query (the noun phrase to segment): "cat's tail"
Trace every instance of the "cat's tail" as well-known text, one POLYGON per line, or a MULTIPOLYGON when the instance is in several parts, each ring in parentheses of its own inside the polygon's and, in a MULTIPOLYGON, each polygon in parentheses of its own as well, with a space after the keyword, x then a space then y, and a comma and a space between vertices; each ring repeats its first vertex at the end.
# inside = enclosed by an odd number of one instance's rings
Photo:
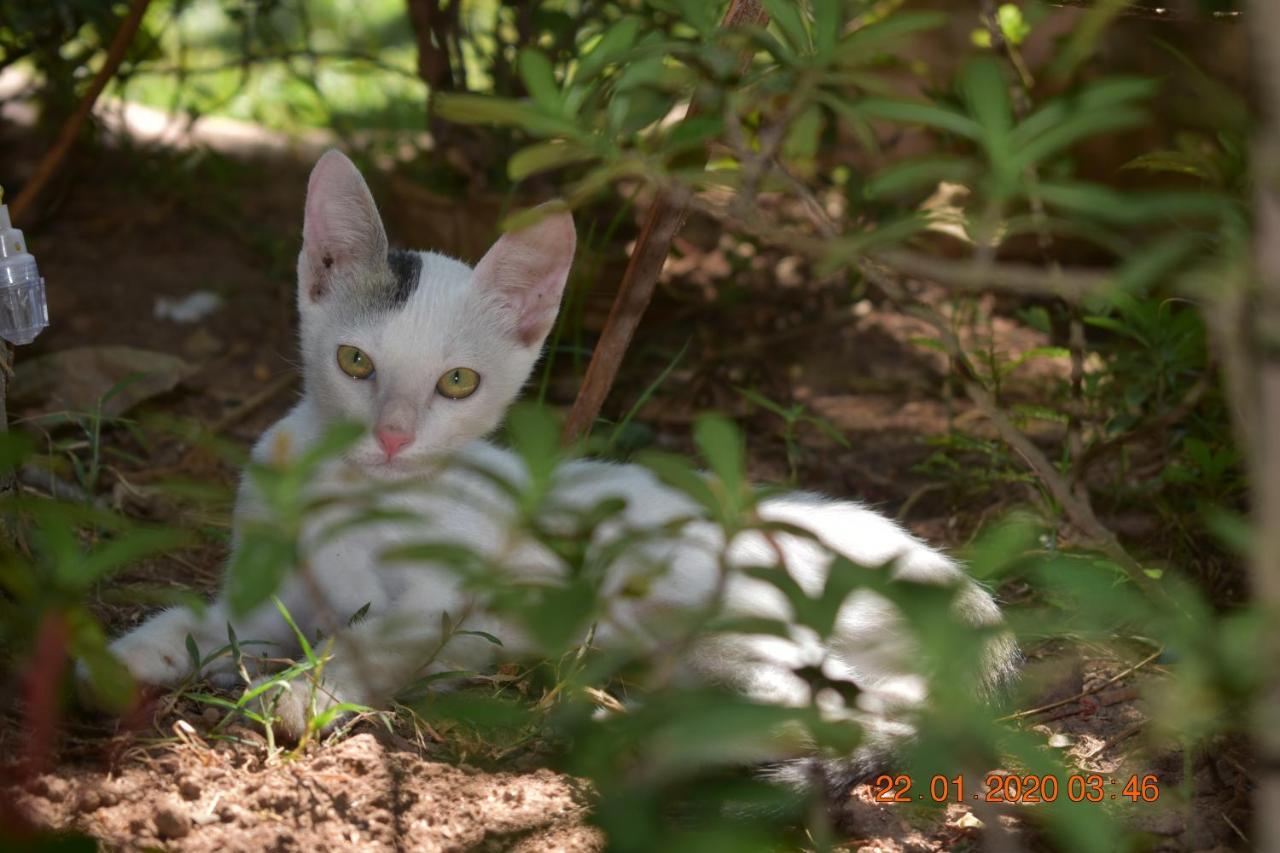
MULTIPOLYGON (((850 755, 833 757, 818 754, 766 764, 756 768, 759 777, 803 795, 822 793, 831 808, 847 801, 855 786, 872 782, 881 775, 896 776, 904 771, 901 760, 904 749, 915 737, 915 729, 895 716, 891 710, 875 714, 859 715, 858 724, 863 727, 864 743, 850 755)), ((999 713, 1009 704, 1024 661, 1023 655, 1010 633, 1000 633, 992 638, 984 651, 984 674, 977 688, 977 700, 989 707, 993 713, 999 713)))

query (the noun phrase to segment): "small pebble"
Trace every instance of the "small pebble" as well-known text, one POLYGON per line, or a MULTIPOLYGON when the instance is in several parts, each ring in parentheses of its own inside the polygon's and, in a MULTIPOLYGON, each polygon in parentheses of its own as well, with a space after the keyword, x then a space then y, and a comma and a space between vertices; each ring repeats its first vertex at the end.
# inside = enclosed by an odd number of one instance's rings
POLYGON ((78 799, 77 806, 78 810, 85 813, 90 813, 99 809, 102 805, 102 798, 98 791, 91 789, 83 791, 78 799))
POLYGON ((202 788, 198 781, 189 777, 183 779, 179 784, 179 791, 182 797, 187 800, 195 800, 199 799, 202 793, 202 788))
POLYGON ((191 821, 188 815, 175 805, 167 805, 161 807, 155 815, 154 820, 157 834, 162 838, 175 839, 185 837, 191 830, 191 821))
POLYGON ((1052 735, 1048 741, 1048 745, 1053 748, 1057 748, 1061 749, 1071 746, 1073 742, 1072 738, 1065 734, 1059 733, 1052 735))
POLYGON ((66 799, 69 791, 69 786, 66 781, 57 777, 49 777, 46 782, 44 795, 50 802, 61 802, 66 799))

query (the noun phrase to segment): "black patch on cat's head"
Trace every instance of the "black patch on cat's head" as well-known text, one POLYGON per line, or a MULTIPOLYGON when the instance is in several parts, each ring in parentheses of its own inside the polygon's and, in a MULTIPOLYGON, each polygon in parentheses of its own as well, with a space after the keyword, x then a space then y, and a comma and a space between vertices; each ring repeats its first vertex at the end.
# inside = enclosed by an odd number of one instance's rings
POLYGON ((422 268, 422 257, 415 251, 393 249, 388 252, 387 259, 392 278, 390 301, 394 308, 401 308, 417 288, 422 268))

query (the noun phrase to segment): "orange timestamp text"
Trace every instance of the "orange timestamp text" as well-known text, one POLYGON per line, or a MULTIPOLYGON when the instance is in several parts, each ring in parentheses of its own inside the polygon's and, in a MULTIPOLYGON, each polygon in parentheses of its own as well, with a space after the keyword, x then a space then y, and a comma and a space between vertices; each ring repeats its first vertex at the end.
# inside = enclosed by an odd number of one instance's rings
POLYGON ((949 777, 939 774, 931 777, 927 786, 918 786, 910 775, 882 775, 876 778, 872 786, 874 799, 881 803, 948 802, 983 801, 993 803, 1029 804, 1054 802, 1061 798, 1074 802, 1100 802, 1122 798, 1135 802, 1156 802, 1160 794, 1158 777, 1153 774, 1116 777, 1103 774, 1074 774, 1066 776, 1029 774, 1023 775, 994 772, 986 775, 982 791, 966 791, 964 775, 949 777))

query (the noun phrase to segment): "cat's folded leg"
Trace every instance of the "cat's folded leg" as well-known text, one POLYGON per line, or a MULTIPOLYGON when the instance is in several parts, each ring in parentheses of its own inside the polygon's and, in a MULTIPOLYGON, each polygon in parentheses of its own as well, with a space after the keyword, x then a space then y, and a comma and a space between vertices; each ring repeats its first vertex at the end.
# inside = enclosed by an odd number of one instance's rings
MULTIPOLYGON (((214 602, 200 612, 186 607, 171 608, 153 615, 136 628, 112 642, 108 648, 126 667, 138 683, 164 687, 175 687, 193 674, 194 664, 188 649, 188 637, 194 642, 198 655, 207 659, 217 650, 228 645, 230 617, 222 602, 214 602)), ((277 613, 261 608, 235 623, 236 634, 242 643, 261 650, 263 644, 273 645, 289 641, 290 629, 277 613)), ((202 665, 201 674, 223 686, 229 686, 236 681, 236 668, 229 655, 223 655, 202 665)), ((80 682, 87 682, 87 674, 81 669, 80 682)))

